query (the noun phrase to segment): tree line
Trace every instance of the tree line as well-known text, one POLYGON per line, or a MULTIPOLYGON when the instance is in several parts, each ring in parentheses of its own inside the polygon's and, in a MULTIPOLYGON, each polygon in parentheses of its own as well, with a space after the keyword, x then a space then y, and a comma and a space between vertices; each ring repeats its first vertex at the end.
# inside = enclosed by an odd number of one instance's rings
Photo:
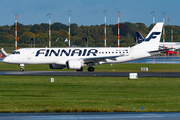
MULTIPOLYGON (((72 23, 70 27, 71 27, 70 31, 71 39, 71 46, 85 47, 87 44, 86 40, 88 39, 88 46, 91 47, 103 47, 104 45, 104 24, 100 25, 96 25, 86 26, 83 25, 79 26, 75 23, 72 23)), ((31 38, 35 38, 35 43, 37 47, 47 47, 49 44, 49 24, 45 23, 30 25, 24 25, 18 22, 17 27, 18 47, 30 47, 31 45, 31 41, 30 43, 31 38)), ((124 23, 120 23, 120 46, 123 47, 132 46, 137 43, 136 42, 136 32, 141 32, 141 34, 145 37, 149 32, 152 28, 153 27, 152 23, 148 28, 144 23, 134 23, 126 22, 124 23)), ((68 46, 68 42, 64 42, 65 38, 69 39, 68 36, 68 25, 60 23, 53 23, 51 26, 51 39, 52 47, 66 47, 68 46)), ((4 26, 0 26, 0 47, 3 47, 5 45, 11 47, 15 46, 14 45, 15 39, 15 24, 10 26, 6 25, 4 26)), ((118 25, 116 24, 114 25, 112 24, 106 26, 107 42, 107 47, 117 47, 118 25)), ((171 26, 166 24, 165 29, 165 41, 170 43, 171 39, 171 26)), ((175 42, 180 42, 180 27, 178 26, 173 26, 174 30, 173 35, 175 36, 173 37, 175 42)))

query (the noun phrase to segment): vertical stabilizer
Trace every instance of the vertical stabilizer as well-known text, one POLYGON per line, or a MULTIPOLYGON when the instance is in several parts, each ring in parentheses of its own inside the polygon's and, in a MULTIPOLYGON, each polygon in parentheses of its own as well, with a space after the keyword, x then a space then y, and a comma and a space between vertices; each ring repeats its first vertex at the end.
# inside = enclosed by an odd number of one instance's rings
POLYGON ((147 51, 151 51, 158 50, 159 46, 159 44, 161 36, 163 24, 163 22, 160 22, 156 24, 146 37, 144 41, 142 43, 138 44, 131 48, 139 48, 143 49, 147 51))

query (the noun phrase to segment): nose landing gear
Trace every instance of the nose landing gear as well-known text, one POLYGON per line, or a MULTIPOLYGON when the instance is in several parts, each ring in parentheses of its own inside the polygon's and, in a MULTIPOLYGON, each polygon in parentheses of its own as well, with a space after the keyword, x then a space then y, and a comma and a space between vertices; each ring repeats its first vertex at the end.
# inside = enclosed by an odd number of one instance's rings
POLYGON ((24 70, 24 64, 19 64, 20 68, 21 66, 20 71, 23 72, 24 70))
POLYGON ((24 70, 24 68, 22 66, 20 70, 22 73, 24 70))

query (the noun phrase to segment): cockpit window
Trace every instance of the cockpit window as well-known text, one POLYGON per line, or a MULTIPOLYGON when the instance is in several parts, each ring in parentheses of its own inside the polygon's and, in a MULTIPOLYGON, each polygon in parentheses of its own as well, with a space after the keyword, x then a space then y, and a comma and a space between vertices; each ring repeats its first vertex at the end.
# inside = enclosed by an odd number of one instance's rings
POLYGON ((17 50, 16 54, 20 54, 19 50, 18 52, 17 50))
POLYGON ((15 54, 16 51, 15 51, 10 54, 15 54))
POLYGON ((20 54, 20 52, 19 51, 15 51, 10 54, 20 54))

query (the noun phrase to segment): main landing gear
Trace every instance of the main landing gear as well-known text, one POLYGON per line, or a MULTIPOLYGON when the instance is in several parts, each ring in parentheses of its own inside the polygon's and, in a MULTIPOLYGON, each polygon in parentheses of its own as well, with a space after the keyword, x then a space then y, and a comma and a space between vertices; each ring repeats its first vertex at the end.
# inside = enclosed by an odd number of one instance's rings
POLYGON ((94 67, 88 67, 88 71, 90 72, 94 72, 94 67))
MULTIPOLYGON (((95 68, 94 70, 94 67, 88 67, 88 72, 94 72, 95 68)), ((77 72, 82 72, 83 71, 83 67, 80 68, 82 69, 76 69, 77 72)))

